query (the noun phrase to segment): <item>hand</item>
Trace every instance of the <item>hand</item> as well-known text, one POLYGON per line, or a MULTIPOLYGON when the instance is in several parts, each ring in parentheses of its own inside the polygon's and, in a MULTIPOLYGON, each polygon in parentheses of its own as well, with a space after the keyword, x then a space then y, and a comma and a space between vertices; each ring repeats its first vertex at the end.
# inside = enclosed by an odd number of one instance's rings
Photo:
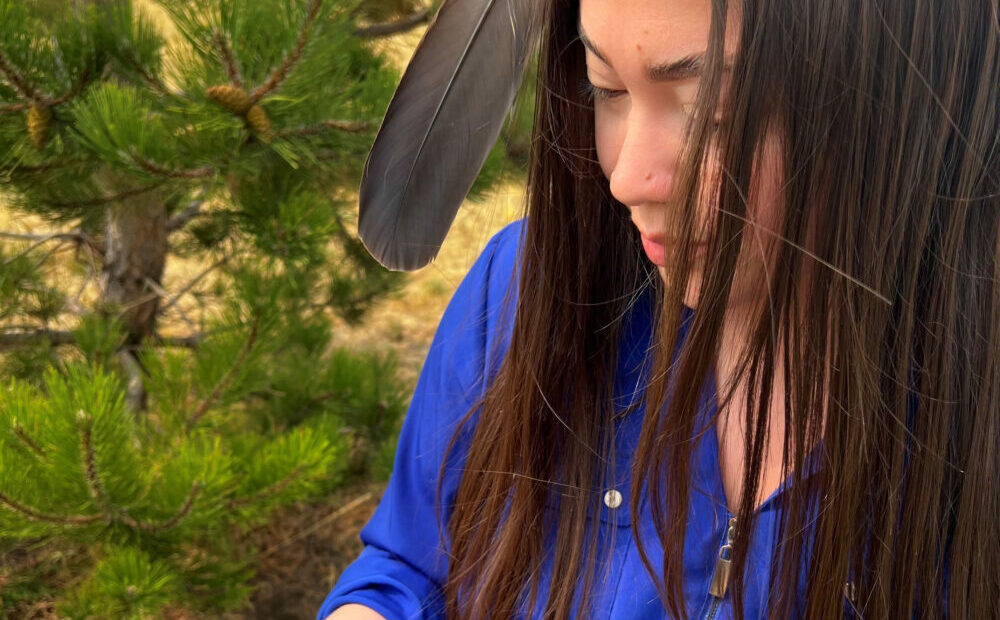
POLYGON ((368 607, 358 604, 348 604, 337 608, 334 612, 327 616, 325 620, 386 620, 383 616, 368 607))

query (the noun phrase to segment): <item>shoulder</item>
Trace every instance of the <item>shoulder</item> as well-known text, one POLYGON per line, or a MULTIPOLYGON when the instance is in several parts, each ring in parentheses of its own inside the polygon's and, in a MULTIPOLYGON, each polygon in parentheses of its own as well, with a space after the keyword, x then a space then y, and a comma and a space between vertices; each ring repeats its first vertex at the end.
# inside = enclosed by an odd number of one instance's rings
POLYGON ((517 299, 519 270, 526 222, 523 218, 507 225, 492 236, 455 291, 442 317, 428 354, 427 364, 446 368, 452 389, 459 388, 454 382, 460 382, 465 396, 473 396, 469 392, 481 393, 485 384, 495 373, 508 345, 517 299))

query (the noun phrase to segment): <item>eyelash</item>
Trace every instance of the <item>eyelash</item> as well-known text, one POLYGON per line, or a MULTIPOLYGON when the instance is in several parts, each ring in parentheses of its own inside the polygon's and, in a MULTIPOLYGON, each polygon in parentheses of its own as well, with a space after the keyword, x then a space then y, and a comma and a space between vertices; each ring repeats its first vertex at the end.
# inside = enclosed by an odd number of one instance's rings
POLYGON ((582 78, 579 87, 579 93, 586 101, 591 102, 595 100, 611 100, 624 95, 627 91, 619 90, 610 90, 595 86, 586 78, 582 78))
MULTIPOLYGON (((581 79, 579 86, 579 93, 586 101, 591 103, 595 100, 599 100, 606 101, 615 99, 627 93, 627 91, 621 90, 610 90, 593 85, 587 77, 581 79)), ((717 130, 721 128, 721 120, 716 118, 712 122, 713 129, 717 130)))

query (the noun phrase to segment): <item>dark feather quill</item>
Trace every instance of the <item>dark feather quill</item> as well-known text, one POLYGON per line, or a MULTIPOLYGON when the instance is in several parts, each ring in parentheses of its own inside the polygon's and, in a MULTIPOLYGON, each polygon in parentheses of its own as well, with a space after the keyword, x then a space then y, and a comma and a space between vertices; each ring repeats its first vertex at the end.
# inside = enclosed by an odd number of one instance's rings
POLYGON ((371 254, 382 264, 392 270, 415 270, 435 258, 460 206, 476 178, 498 136, 520 86, 527 58, 534 48, 543 0, 445 0, 414 54, 393 97, 367 161, 360 189, 359 235, 371 254))

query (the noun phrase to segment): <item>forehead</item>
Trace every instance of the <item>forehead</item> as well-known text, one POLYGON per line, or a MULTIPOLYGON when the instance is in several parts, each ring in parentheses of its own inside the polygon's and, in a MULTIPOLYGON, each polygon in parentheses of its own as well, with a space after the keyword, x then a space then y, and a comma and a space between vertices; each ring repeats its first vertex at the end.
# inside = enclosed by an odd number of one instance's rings
MULTIPOLYGON (((622 61, 656 62, 672 60, 682 56, 703 54, 707 46, 711 21, 711 0, 580 0, 580 27, 587 37, 606 54, 613 64, 616 56, 622 61)), ((727 31, 727 50, 734 50, 731 40, 736 32, 731 19, 727 31)))

